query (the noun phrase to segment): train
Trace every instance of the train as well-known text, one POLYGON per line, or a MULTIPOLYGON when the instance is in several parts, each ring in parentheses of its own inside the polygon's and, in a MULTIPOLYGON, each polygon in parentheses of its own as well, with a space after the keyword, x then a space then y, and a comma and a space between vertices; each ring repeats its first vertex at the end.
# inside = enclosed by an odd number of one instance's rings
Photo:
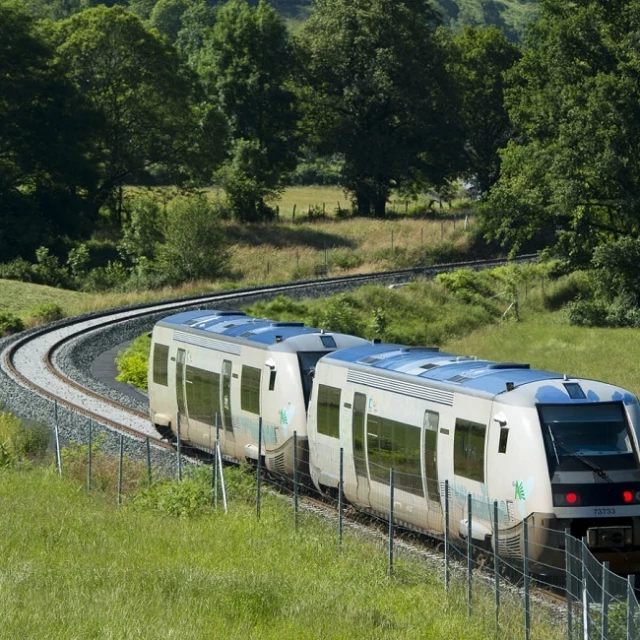
POLYGON ((295 471, 324 494, 335 494, 340 486, 346 499, 357 508, 385 518, 392 512, 396 523, 441 539, 445 535, 483 547, 497 547, 501 555, 523 559, 526 525, 530 568, 544 574, 563 569, 566 533, 585 540, 592 553, 620 573, 640 572, 640 408, 636 395, 615 385, 532 368, 529 364, 496 362, 439 351, 438 347, 410 347, 312 328, 298 322, 276 322, 235 311, 198 310, 174 314, 159 321, 153 328, 148 379, 150 419, 165 438, 179 438, 195 447, 211 451, 218 437, 222 454, 229 460, 260 462, 269 471, 292 478, 295 471))

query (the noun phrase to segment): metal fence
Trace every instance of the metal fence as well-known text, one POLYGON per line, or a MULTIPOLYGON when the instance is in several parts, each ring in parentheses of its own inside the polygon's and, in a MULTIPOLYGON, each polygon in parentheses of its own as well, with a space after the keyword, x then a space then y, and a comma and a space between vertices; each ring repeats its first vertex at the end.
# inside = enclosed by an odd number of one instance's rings
MULTIPOLYGON (((327 449, 324 453, 331 458, 337 470, 336 486, 319 496, 310 476, 300 471, 297 436, 294 432, 293 477, 284 477, 265 468, 262 456, 256 458, 256 517, 260 519, 263 506, 262 496, 267 487, 291 498, 293 526, 303 534, 302 496, 319 497, 334 510, 325 511, 334 519, 338 553, 342 551, 344 530, 365 518, 369 530, 384 540, 388 558, 388 574, 394 574, 394 560, 399 555, 428 553, 430 566, 439 572, 445 594, 455 588, 465 589, 468 616, 489 615, 494 617, 496 633, 505 633, 505 609, 509 607, 509 637, 529 639, 565 638, 569 640, 638 640, 640 636, 640 611, 633 576, 624 577, 611 571, 607 562, 601 562, 591 553, 586 541, 572 537, 569 532, 548 529, 526 518, 514 525, 512 516, 499 502, 468 494, 464 496, 447 481, 439 483, 439 505, 424 512, 423 527, 411 527, 396 514, 399 503, 406 498, 411 499, 405 488, 414 481, 404 469, 388 468, 388 482, 370 483, 370 496, 375 503, 387 507, 361 511, 346 502, 344 492, 345 462, 343 450, 327 449), (514 610, 520 616, 515 633, 513 629, 514 610), (429 529, 442 532, 434 538, 427 535, 429 529), (417 534, 425 543, 413 544, 417 534), (452 534, 457 527, 462 535, 452 534)), ((194 459, 185 456, 179 437, 174 451, 154 447, 152 442, 110 432, 106 453, 117 460, 117 501, 121 502, 131 463, 138 465, 133 475, 149 484, 161 478, 183 479, 183 466, 194 464, 194 459)), ((212 446, 202 460, 212 464, 213 505, 228 509, 220 443, 220 430, 212 427, 212 446)), ((83 433, 77 430, 88 488, 92 488, 97 438, 105 439, 105 429, 88 420, 83 433)), ((64 473, 64 463, 56 425, 54 441, 58 471, 64 473)), ((263 433, 261 420, 258 427, 258 451, 262 450, 263 433)))

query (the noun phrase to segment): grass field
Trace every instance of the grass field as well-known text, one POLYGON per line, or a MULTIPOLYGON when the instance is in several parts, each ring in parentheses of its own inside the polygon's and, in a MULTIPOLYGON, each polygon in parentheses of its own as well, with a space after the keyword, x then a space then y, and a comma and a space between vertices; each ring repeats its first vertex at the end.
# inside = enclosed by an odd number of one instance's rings
MULTIPOLYGON (((308 514, 301 514, 299 532, 294 531, 291 508, 278 499, 265 494, 260 522, 255 518, 255 506, 231 493, 230 512, 226 516, 221 509, 186 519, 136 509, 129 503, 118 509, 112 494, 89 493, 80 485, 49 471, 38 470, 0 471, 0 509, 11 516, 0 519, 3 558, 0 573, 0 638, 48 640, 96 638, 140 639, 191 639, 330 640, 362 639, 485 640, 495 637, 491 591, 475 585, 473 621, 467 618, 465 583, 455 581, 451 593, 446 597, 438 567, 430 568, 420 561, 396 558, 393 577, 388 576, 384 544, 345 534, 342 553, 338 553, 335 526, 308 514)), ((521 637, 522 604, 504 592, 501 612, 503 637, 521 637)), ((533 639, 555 640, 563 635, 541 616, 535 620, 533 639)))

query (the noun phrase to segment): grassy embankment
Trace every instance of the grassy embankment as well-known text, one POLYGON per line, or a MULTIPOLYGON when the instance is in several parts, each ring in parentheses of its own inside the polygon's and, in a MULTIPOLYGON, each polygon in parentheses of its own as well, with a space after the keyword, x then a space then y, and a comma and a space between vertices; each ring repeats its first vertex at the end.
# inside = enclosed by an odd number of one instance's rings
MULTIPOLYGON (((484 640, 494 637, 492 594, 476 587, 473 624, 467 617, 464 582, 455 581, 451 593, 445 598, 440 570, 416 560, 396 558, 393 578, 387 575, 385 546, 352 534, 345 535, 342 553, 338 553, 335 527, 310 514, 301 514, 299 531, 294 532, 292 510, 278 499, 264 494, 261 521, 257 521, 253 501, 234 492, 234 480, 230 477, 230 514, 212 510, 193 517, 178 518, 154 511, 137 509, 134 501, 117 508, 112 494, 94 492, 87 494, 82 485, 51 471, 36 470, 0 470, 0 508, 6 516, 0 520, 3 556, 0 574, 0 637, 39 639, 89 638, 272 639, 365 639, 484 640)), ((501 611, 504 637, 518 637, 522 629, 522 603, 505 594, 501 611)), ((554 640, 563 636, 541 615, 536 617, 533 638, 554 640)))

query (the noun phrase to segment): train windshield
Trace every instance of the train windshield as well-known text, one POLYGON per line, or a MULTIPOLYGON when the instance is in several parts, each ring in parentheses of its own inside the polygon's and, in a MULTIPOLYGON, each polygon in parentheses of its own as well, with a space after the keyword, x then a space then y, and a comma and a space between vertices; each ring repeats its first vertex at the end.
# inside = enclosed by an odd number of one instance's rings
POLYGON ((571 405, 539 405, 538 407, 549 466, 552 473, 557 469, 564 471, 574 470, 586 466, 599 473, 606 469, 622 469, 636 467, 633 445, 629 428, 622 403, 592 403, 571 405))
POLYGON ((329 351, 322 351, 318 352, 298 352, 298 356, 305 406, 305 411, 308 407, 313 378, 313 374, 318 360, 323 356, 331 352, 329 351))

